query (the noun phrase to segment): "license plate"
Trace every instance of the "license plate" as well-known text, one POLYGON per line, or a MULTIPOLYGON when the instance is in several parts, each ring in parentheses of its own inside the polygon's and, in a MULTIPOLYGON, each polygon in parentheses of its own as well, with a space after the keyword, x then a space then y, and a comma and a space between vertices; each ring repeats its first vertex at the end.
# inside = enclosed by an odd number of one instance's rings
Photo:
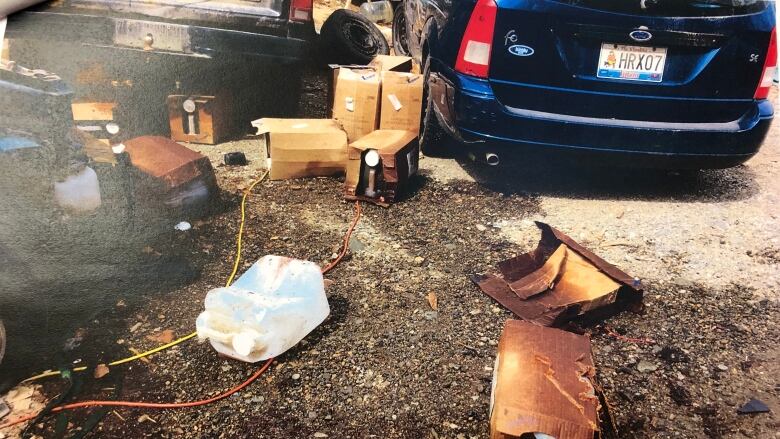
POLYGON ((625 80, 656 82, 662 82, 666 59, 667 48, 659 47, 633 46, 608 43, 603 43, 601 47, 597 73, 597 77, 625 80))
POLYGON ((135 20, 116 20, 115 24, 114 43, 117 45, 148 50, 155 50, 179 52, 186 53, 190 51, 190 39, 188 26, 135 20))

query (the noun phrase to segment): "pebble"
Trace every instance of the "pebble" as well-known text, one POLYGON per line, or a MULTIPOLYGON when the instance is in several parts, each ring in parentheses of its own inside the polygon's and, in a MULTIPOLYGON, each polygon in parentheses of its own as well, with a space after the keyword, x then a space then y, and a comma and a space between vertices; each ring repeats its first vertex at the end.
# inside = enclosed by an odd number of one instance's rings
POLYGON ((438 312, 436 311, 428 311, 424 313, 424 316, 426 320, 433 320, 437 319, 438 315, 438 312))
POLYGON ((657 370, 658 369, 658 365, 649 361, 644 360, 640 360, 637 365, 637 370, 640 372, 644 373, 653 372, 657 370))
POLYGON ((477 224, 476 227, 476 228, 478 231, 483 232, 487 230, 486 226, 485 226, 481 224, 477 224))
POLYGON ((300 374, 296 373, 292 375, 292 379, 295 380, 299 380, 300 378, 300 374))
POLYGON ((419 266, 420 266, 424 263, 425 259, 424 257, 418 256, 413 259, 413 261, 414 265, 419 266))
POLYGON ((718 370, 723 371, 728 371, 728 367, 726 365, 722 364, 719 364, 716 366, 718 370))
POLYGON ((321 432, 317 432, 313 434, 313 437, 318 438, 326 438, 329 436, 326 434, 321 432))

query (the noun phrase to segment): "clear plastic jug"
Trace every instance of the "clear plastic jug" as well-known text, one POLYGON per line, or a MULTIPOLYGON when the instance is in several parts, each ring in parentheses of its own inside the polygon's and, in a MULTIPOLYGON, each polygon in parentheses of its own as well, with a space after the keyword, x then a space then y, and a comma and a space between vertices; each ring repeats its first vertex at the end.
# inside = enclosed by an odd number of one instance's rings
POLYGON ((232 286, 210 290, 205 299, 205 309, 195 321, 199 340, 208 339, 215 350, 224 355, 247 362, 256 362, 280 355, 295 345, 329 316, 329 305, 325 294, 323 278, 319 266, 311 262, 277 256, 268 255, 256 262, 232 286))
POLYGON ((381 1, 368 1, 359 6, 360 13, 373 22, 378 23, 391 23, 393 19, 393 8, 391 2, 386 0, 381 1))

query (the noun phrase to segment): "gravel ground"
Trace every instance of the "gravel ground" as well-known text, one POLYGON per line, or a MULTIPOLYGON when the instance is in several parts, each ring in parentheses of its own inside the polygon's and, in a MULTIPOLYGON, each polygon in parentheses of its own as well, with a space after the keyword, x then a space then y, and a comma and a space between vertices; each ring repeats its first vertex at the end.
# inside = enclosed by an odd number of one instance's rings
MULTIPOLYGON (((328 275, 331 317, 300 344, 286 353, 251 387, 223 401, 199 408, 163 411, 119 409, 107 416, 92 433, 92 437, 332 437, 478 438, 487 436, 490 383, 497 342, 504 321, 513 316, 474 287, 467 275, 493 271, 498 261, 533 248, 539 236, 531 221, 541 220, 553 225, 642 280, 646 288, 646 310, 641 314, 624 313, 606 322, 620 334, 652 339, 654 343, 631 344, 592 327, 594 358, 622 438, 780 438, 780 361, 779 335, 777 199, 780 144, 776 123, 762 152, 744 167, 689 175, 588 168, 519 160, 495 170, 459 160, 423 158, 413 194, 389 210, 367 205, 351 242, 349 256, 328 275), (771 413, 739 417, 735 410, 753 396, 769 404, 771 413), (433 311, 426 297, 432 292, 438 299, 438 309, 433 311)), ((207 291, 223 284, 232 265, 240 194, 258 170, 254 139, 201 147, 218 166, 225 151, 245 150, 253 161, 248 168, 216 166, 226 211, 200 221, 173 241, 178 255, 186 255, 201 275, 189 284, 122 297, 115 307, 81 329, 82 345, 65 355, 93 364, 126 355, 129 347, 141 350, 160 344, 149 338, 171 329, 178 337, 191 332, 207 291)), ((337 250, 353 213, 353 205, 342 200, 340 179, 325 178, 262 183, 249 198, 242 271, 264 254, 277 254, 326 263, 337 250)), ((186 401, 214 395, 241 382, 258 367, 218 357, 209 345, 191 341, 127 367, 116 367, 101 380, 87 380, 76 399, 109 398, 118 386, 123 400, 186 401)), ((317 76, 304 87, 303 108, 307 115, 322 116, 321 77, 317 76)), ((42 394, 53 397, 63 390, 56 380, 43 383, 42 394)), ((71 418, 74 428, 83 424, 88 412, 76 411, 71 418)), ((35 428, 43 436, 52 435, 53 419, 35 428)))

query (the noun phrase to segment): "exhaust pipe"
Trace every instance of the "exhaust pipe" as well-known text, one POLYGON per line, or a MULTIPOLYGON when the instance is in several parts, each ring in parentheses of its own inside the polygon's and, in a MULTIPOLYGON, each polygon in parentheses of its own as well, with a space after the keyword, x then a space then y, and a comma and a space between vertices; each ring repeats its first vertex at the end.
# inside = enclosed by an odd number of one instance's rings
POLYGON ((471 161, 484 163, 490 166, 495 166, 499 165, 500 160, 497 153, 489 152, 483 153, 485 154, 479 153, 469 152, 468 157, 471 161))

